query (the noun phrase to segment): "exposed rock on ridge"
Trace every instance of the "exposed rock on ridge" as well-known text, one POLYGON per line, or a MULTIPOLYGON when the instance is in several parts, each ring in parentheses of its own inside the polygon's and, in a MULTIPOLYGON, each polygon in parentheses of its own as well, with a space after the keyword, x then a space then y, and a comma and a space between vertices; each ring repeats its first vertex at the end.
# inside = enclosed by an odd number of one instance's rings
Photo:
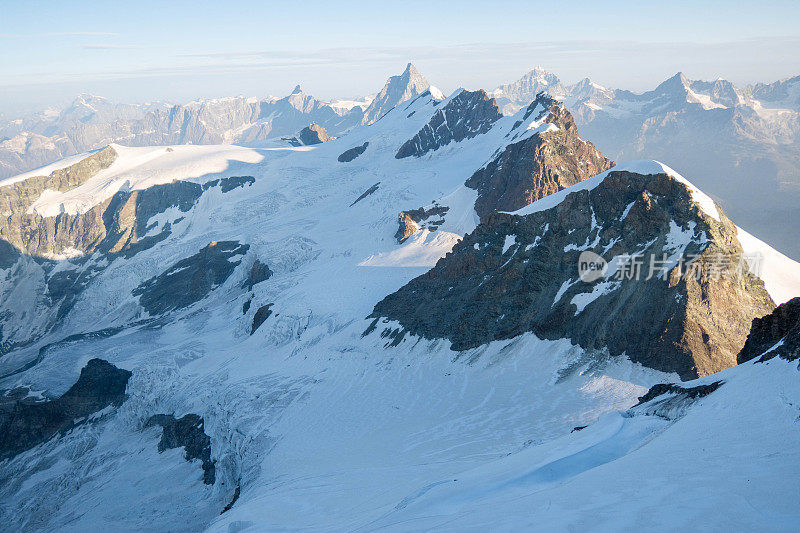
POLYGON ((404 143, 400 148, 395 157, 399 159, 412 156, 419 157, 430 151, 436 150, 452 142, 458 142, 488 132, 492 126, 502 115, 498 109, 494 99, 488 97, 484 90, 473 91, 462 91, 454 97, 442 108, 437 111, 431 119, 415 136, 404 143))
POLYGON ((370 317, 397 320, 407 332, 425 338, 449 338, 454 350, 471 349, 493 340, 512 338, 528 331, 547 339, 570 338, 588 350, 608 350, 612 355, 627 354, 631 359, 658 370, 677 373, 684 379, 710 374, 736 364, 736 357, 752 321, 775 308, 761 281, 745 271, 734 270, 718 279, 709 275, 720 256, 736 267, 742 253, 733 224, 721 213, 720 223, 699 209, 686 185, 666 175, 643 175, 613 171, 594 189, 571 192, 555 207, 523 216, 498 213, 490 216, 429 271, 378 303, 370 317), (671 257, 650 280, 646 269, 638 279, 612 278, 613 272, 587 284, 578 277, 579 256, 584 251, 593 251, 621 269, 625 254, 640 254, 642 268, 671 257), (685 276, 677 257, 697 255, 696 266, 702 276, 685 276))
POLYGON ((80 419, 112 405, 119 406, 124 400, 127 383, 131 375, 130 371, 119 369, 106 361, 99 359, 91 359, 81 371, 79 378, 73 386, 57 400, 34 403, 29 403, 24 400, 17 401, 8 410, 0 409, 0 460, 10 457, 29 449, 49 439, 59 432, 80 423, 80 419))
MULTIPOLYGON (((435 205, 406 211, 400 211, 398 217, 399 227, 395 237, 399 243, 403 242, 410 236, 423 227, 422 223, 433 217, 445 217, 450 207, 435 205)), ((423 225, 432 231, 437 229, 444 222, 444 218, 440 218, 423 225)))
POLYGON ((770 314, 753 320, 752 328, 742 349, 737 358, 739 364, 748 361, 761 355, 761 361, 770 359, 777 356, 790 360, 800 359, 800 296, 780 305, 770 314))
POLYGON ((344 151, 343 153, 338 156, 337 160, 340 162, 349 162, 355 159, 359 156, 364 153, 368 146, 370 142, 364 142, 363 144, 344 151))
POLYGON ((510 144, 497 156, 485 166, 477 171, 467 180, 466 185, 478 191, 479 196, 475 204, 475 210, 483 221, 494 211, 514 211, 539 199, 575 184, 610 168, 614 163, 602 155, 592 144, 580 138, 573 118, 560 103, 545 93, 540 93, 527 109, 524 116, 525 120, 533 113, 537 113, 537 120, 545 124, 553 124, 557 129, 529 136, 520 141, 510 144))
POLYGON ((250 335, 253 335, 258 328, 267 320, 272 313, 271 308, 273 304, 269 303, 258 308, 253 317, 250 335))
POLYGON ((316 123, 312 123, 299 132, 299 136, 300 140, 303 145, 312 145, 324 143, 334 138, 327 134, 325 128, 316 123))
POLYGON ((234 241, 214 241, 202 249, 196 254, 179 261, 161 274, 144 282, 133 291, 133 296, 140 296, 140 304, 152 315, 161 314, 169 311, 186 307, 204 298, 211 290, 225 282, 242 260, 230 261, 234 257, 244 255, 250 246, 234 241))
POLYGON ((391 109, 401 103, 411 99, 425 92, 430 86, 426 79, 422 76, 412 64, 408 63, 404 72, 398 76, 391 76, 383 88, 365 111, 361 124, 371 124, 377 121, 391 109))

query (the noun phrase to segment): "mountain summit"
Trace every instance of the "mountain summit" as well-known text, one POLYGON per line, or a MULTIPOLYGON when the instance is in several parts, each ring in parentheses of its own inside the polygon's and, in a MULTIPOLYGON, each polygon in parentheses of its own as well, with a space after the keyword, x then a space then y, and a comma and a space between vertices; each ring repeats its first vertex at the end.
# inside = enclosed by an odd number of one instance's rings
POLYGON ((510 116, 484 90, 460 90, 445 98, 410 66, 391 79, 370 110, 374 123, 360 126, 367 99, 330 105, 302 92, 266 100, 235 98, 176 106, 151 126, 157 144, 182 135, 186 144, 127 146, 117 142, 0 183, 0 521, 8 531, 113 530, 126 531, 399 530, 548 529, 679 529, 703 521, 748 530, 796 530, 800 464, 797 304, 772 309, 800 294, 800 266, 738 228, 716 203, 668 166, 649 160, 616 166, 577 131, 585 129, 560 100, 543 91, 510 116), (226 145, 288 131, 292 138, 226 145))
POLYGON ((422 93, 430 87, 429 83, 415 67, 412 63, 408 63, 402 74, 390 77, 382 89, 366 110, 362 119, 362 124, 371 124, 378 120, 392 108, 422 93))

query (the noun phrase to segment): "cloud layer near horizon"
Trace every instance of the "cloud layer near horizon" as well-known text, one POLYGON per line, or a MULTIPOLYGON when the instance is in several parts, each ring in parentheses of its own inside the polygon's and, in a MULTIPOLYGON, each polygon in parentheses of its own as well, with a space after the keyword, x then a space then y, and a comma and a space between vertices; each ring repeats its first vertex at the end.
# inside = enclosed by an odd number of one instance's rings
MULTIPOLYGON (((362 95, 377 92, 388 75, 398 73, 409 59, 436 85, 448 92, 460 86, 490 88, 512 81, 537 64, 555 73, 567 82, 574 82, 587 76, 603 85, 640 91, 648 89, 679 70, 693 78, 712 79, 723 77, 740 84, 774 80, 800 73, 800 37, 772 37, 716 43, 678 42, 662 43, 615 40, 577 40, 542 42, 478 43, 442 46, 390 47, 340 47, 312 51, 294 50, 249 50, 214 52, 188 52, 165 55, 160 63, 124 67, 125 61, 114 62, 114 54, 125 54, 148 46, 137 43, 80 42, 74 45, 98 56, 96 61, 87 61, 81 71, 47 71, 23 74, 7 73, 0 81, 0 111, 12 115, 17 111, 59 103, 81 92, 92 92, 123 101, 165 100, 182 101, 195 98, 242 94, 258 96, 287 93, 298 82, 311 93, 322 98, 362 95)), ((98 37, 114 34, 77 32, 71 35, 98 37)))

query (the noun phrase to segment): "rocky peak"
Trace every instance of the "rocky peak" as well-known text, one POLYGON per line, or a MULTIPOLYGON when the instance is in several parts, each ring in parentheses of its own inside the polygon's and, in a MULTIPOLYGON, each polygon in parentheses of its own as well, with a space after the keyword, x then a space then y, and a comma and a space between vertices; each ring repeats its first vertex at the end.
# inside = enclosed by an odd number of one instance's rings
POLYGON ((434 232, 444 221, 444 217, 449 210, 449 206, 441 206, 436 202, 432 205, 428 206, 406 211, 400 211, 398 215, 399 226, 397 231, 395 237, 399 243, 403 243, 406 239, 421 229, 426 228, 434 232))
POLYGON ((613 90, 606 88, 591 81, 590 78, 586 77, 575 85, 571 86, 569 90, 571 98, 578 101, 591 99, 599 97, 609 99, 613 97, 613 90))
POLYGON ((430 84, 410 62, 403 73, 389 78, 385 85, 365 111, 362 120, 362 124, 372 124, 397 105, 423 93, 429 88, 430 84))
POLYGON ((555 130, 528 136, 519 141, 509 144, 504 150, 467 180, 466 186, 478 190, 479 195, 475 205, 476 211, 483 221, 494 211, 514 211, 539 199, 582 181, 611 167, 614 163, 605 157, 591 143, 581 139, 572 116, 559 101, 542 91, 523 113, 517 124, 520 126, 535 115, 537 125, 554 124, 555 130))
POLYGON ((435 150, 452 142, 458 142, 488 132, 494 123, 502 116, 493 98, 489 97, 483 89, 472 92, 463 90, 455 96, 442 108, 438 109, 431 119, 417 134, 402 145, 395 157, 399 159, 412 156, 418 157, 435 150))
POLYGON ((696 81, 691 82, 690 86, 691 90, 697 93, 709 96, 712 102, 728 107, 733 107, 742 102, 742 94, 730 81, 722 79, 718 79, 712 82, 696 81))
POLYGON ((684 93, 689 89, 691 82, 682 72, 678 72, 657 86, 655 90, 656 92, 673 94, 676 92, 684 93))
POLYGON ((290 94, 298 94, 303 92, 300 84, 297 84, 290 94))
POLYGON ((296 90, 300 87, 298 86, 291 94, 283 100, 296 110, 302 113, 309 113, 318 106, 317 100, 313 97, 302 92, 302 90, 296 90))
POLYGON ((375 305, 373 330, 381 319, 396 320, 406 332, 430 339, 447 338, 458 351, 529 332, 546 339, 569 338, 586 349, 612 355, 626 354, 630 359, 659 370, 678 373, 684 379, 712 373, 736 364, 736 356, 749 330, 752 319, 770 312, 775 306, 760 280, 737 266, 743 258, 734 225, 720 212, 718 221, 699 207, 686 183, 665 173, 643 174, 622 170, 609 172, 588 186, 579 186, 515 214, 493 213, 429 271, 375 305), (582 278, 579 267, 585 253, 596 254, 607 267, 595 277, 582 278), (715 265, 729 265, 724 275, 714 275, 715 265))
POLYGON ((566 96, 568 92, 557 76, 540 67, 536 67, 514 83, 499 86, 492 94, 497 98, 498 104, 502 109, 504 114, 512 114, 521 108, 529 104, 543 90, 556 97, 561 98, 566 96))
POLYGON ((312 145, 324 143, 332 139, 327 133, 324 127, 316 123, 312 123, 299 132, 299 141, 304 145, 312 145))
POLYGON ((497 90, 508 98, 514 100, 529 100, 541 91, 560 86, 560 81, 558 77, 538 65, 514 83, 502 85, 497 90))
POLYGON ((761 355, 761 361, 777 356, 790 360, 800 359, 800 296, 782 304, 770 314, 753 320, 751 329, 743 348, 736 358, 740 364, 761 355))

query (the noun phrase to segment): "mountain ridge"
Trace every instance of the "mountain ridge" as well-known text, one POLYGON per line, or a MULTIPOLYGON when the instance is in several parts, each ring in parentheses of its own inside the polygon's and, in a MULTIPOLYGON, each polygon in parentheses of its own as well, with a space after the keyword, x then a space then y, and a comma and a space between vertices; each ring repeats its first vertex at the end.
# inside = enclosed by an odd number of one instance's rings
MULTIPOLYGON (((511 116, 501 116, 487 93, 461 91, 448 98, 431 88, 389 109, 380 119, 319 144, 295 146, 282 139, 252 146, 182 145, 111 148, 60 162, 0 186, 0 195, 14 213, 0 228, 0 418, 17 408, 19 425, 44 438, 29 442, 13 431, 6 434, 14 454, 0 461, 0 520, 15 531, 94 528, 221 531, 273 529, 472 529, 489 524, 497 529, 640 529, 649 526, 692 527, 700 515, 709 523, 788 530, 797 522, 797 407, 800 401, 794 346, 794 305, 771 308, 800 294, 800 266, 734 225, 723 206, 668 166, 649 160, 620 164, 591 177, 590 167, 611 162, 580 136, 584 130, 568 107, 547 95, 511 116), (53 408, 81 380, 82 370, 100 364, 126 376, 110 404, 95 402, 76 420, 59 416, 54 434, 38 414, 53 408), (538 160, 554 182, 570 167, 576 182, 537 190, 538 200, 516 193, 510 206, 467 182, 488 165, 533 183, 540 174, 527 157, 546 143, 555 155, 538 160), (615 279, 635 254, 662 261, 664 276, 615 279), (761 267, 712 276, 739 255, 761 253, 761 267), (736 363, 749 330, 754 358, 699 379, 686 380, 736 363), (684 279, 685 262, 696 254, 707 279, 684 279), (582 253, 593 251, 607 263, 591 262, 590 280, 581 279, 582 253), (786 338, 787 351, 770 358, 762 346, 786 338), (411 139, 420 156, 395 157, 411 139), (730 506, 745 497, 750 505, 730 506)), ((301 91, 293 95, 300 108, 307 102, 301 91)))

